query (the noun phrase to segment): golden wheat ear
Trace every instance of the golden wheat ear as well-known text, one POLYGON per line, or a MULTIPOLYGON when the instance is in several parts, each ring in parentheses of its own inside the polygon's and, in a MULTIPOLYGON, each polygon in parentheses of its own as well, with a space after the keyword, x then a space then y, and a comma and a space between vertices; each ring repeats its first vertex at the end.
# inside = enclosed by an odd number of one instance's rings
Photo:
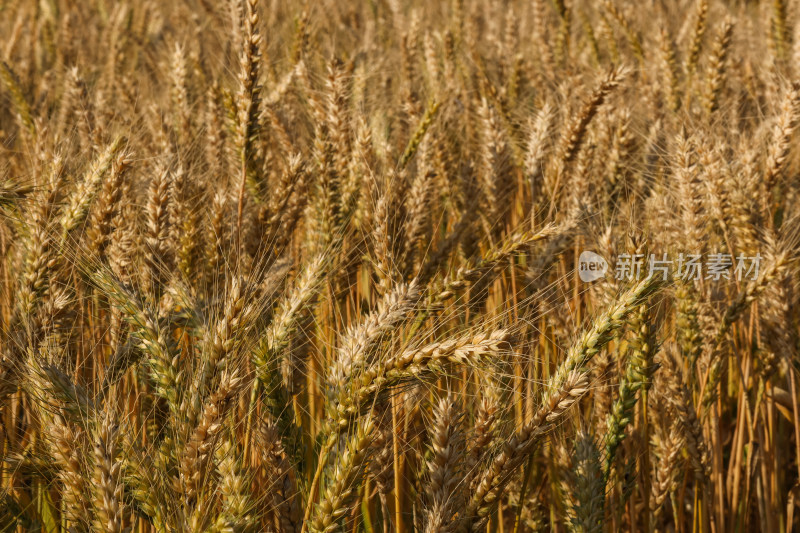
POLYGON ((0 0, 0 531, 165 533, 430 532, 788 531, 800 528, 800 390, 798 386, 800 177, 800 28, 794 3, 691 0, 640 5, 626 0, 391 0, 307 2, 246 0, 169 2, 0 0))

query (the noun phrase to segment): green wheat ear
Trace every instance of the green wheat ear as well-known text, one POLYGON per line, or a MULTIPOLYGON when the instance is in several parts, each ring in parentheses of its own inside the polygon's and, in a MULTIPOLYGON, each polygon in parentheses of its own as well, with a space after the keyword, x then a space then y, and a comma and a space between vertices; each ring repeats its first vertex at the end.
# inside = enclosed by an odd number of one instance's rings
POLYGON ((36 127, 33 118, 30 106, 20 85, 19 79, 10 66, 4 61, 0 61, 0 76, 7 90, 10 94, 12 102, 18 118, 21 124, 33 138, 36 133, 36 127))

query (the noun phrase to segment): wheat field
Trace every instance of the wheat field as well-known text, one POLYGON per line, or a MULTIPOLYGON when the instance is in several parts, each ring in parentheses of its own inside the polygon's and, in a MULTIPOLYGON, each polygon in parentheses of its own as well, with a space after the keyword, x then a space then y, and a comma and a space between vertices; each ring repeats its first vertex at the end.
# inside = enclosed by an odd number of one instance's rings
POLYGON ((787 532, 800 527, 800 149, 800 2, 787 0, 222 0, 0 0, 0 530, 12 532, 488 532, 787 532))

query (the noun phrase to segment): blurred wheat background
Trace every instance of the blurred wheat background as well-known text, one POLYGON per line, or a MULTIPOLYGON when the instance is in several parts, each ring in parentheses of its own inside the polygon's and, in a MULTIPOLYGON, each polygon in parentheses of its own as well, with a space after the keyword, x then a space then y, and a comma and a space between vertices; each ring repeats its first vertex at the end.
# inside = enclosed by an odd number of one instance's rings
POLYGON ((800 3, 795 1, 685 0, 377 0, 304 2, 291 0, 4 0, 0 13, 0 529, 17 532, 444 532, 788 532, 800 524, 800 417, 797 260, 800 249, 800 3), (757 276, 698 276, 614 275, 614 257, 642 255, 760 257, 757 276), (580 280, 577 260, 588 249, 610 262, 606 277, 590 283, 580 280))

